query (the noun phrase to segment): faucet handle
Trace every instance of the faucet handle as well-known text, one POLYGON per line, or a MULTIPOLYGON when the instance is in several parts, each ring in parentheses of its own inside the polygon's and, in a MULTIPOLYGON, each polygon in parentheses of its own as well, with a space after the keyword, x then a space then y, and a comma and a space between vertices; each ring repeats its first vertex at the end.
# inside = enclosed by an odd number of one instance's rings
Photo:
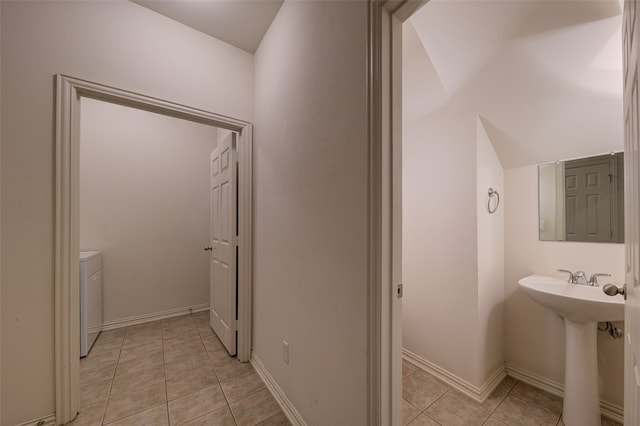
POLYGON ((571 270, 561 269, 557 269, 558 272, 564 272, 569 274, 569 278, 568 281, 569 283, 573 283, 575 282, 575 278, 573 272, 569 271, 571 270))
POLYGON ((601 276, 609 277, 612 275, 608 273, 595 273, 593 274, 592 274, 589 280, 589 284, 593 286, 598 287, 599 285, 597 278, 601 276))

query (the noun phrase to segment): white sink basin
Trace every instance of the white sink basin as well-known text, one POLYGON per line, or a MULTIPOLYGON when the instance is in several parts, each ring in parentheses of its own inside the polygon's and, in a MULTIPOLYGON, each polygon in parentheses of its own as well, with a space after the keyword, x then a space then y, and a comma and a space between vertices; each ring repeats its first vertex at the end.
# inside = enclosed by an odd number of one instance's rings
POLYGON ((597 331, 597 322, 622 321, 624 317, 624 299, 621 295, 608 296, 602 291, 602 287, 594 287, 569 283, 559 278, 537 275, 531 275, 519 280, 520 287, 535 301, 563 317, 565 328, 565 372, 564 395, 562 418, 565 426, 601 426, 600 415, 600 401, 598 389, 597 331))
POLYGON ((519 280, 519 285, 531 298, 559 315, 578 323, 617 321, 624 321, 624 299, 622 295, 608 296, 602 291, 602 287, 594 287, 569 283, 559 278, 537 275, 531 275, 519 280))

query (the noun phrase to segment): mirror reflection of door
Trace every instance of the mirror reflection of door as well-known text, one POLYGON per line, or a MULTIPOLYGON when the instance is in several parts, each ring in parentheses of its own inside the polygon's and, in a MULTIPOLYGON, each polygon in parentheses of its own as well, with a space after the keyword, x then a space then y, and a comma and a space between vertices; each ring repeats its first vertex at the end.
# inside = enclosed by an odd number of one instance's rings
POLYGON ((622 169, 622 155, 606 155, 585 159, 566 161, 565 166, 565 235, 567 241, 612 242, 621 241, 623 232, 622 209, 619 205, 618 194, 618 187, 622 185, 621 173, 622 169))

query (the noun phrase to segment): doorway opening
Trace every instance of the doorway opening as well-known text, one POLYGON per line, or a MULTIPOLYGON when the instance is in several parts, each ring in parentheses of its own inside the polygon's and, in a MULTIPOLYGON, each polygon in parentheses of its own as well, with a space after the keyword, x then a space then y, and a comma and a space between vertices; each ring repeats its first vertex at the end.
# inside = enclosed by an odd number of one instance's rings
POLYGON ((78 304, 79 296, 80 208, 80 143, 81 103, 83 99, 97 100, 157 113, 168 116, 227 130, 237 134, 238 168, 238 217, 237 221, 238 239, 238 317, 237 326, 238 332, 237 351, 238 359, 243 362, 249 361, 251 353, 251 311, 252 171, 252 129, 250 123, 163 100, 58 74, 56 78, 57 88, 56 131, 56 149, 55 298, 55 326, 56 410, 57 421, 65 423, 73 419, 79 408, 79 319, 78 304))

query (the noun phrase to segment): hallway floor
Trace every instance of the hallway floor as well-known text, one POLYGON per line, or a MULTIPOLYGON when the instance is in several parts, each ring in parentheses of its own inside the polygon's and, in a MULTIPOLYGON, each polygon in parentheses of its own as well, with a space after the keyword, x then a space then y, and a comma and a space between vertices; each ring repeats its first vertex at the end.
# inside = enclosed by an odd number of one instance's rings
MULTIPOLYGON (((208 325, 208 311, 104 332, 99 337, 89 355, 80 361, 81 410, 78 417, 70 426, 108 426, 241 425, 284 426, 290 424, 252 366, 230 357, 208 325)), ((557 426, 564 426, 561 419, 562 399, 507 377, 483 404, 476 403, 435 378, 404 361, 403 366, 403 424, 415 426, 557 426)), ((603 418, 602 426, 622 426, 616 422, 603 418)))
POLYGON ((79 416, 70 426, 97 425, 123 426, 201 425, 262 425, 277 426, 290 424, 250 363, 241 363, 229 355, 210 328, 208 311, 143 324, 101 333, 88 356, 80 360, 81 407, 79 416))
MULTIPOLYGON (((480 404, 463 395, 427 373, 418 369, 406 361, 403 361, 403 424, 414 426, 556 426, 564 426, 560 417, 562 409, 562 399, 507 376, 487 399, 484 403, 480 404)), ((623 426, 620 424, 602 416, 602 426, 623 426)))

